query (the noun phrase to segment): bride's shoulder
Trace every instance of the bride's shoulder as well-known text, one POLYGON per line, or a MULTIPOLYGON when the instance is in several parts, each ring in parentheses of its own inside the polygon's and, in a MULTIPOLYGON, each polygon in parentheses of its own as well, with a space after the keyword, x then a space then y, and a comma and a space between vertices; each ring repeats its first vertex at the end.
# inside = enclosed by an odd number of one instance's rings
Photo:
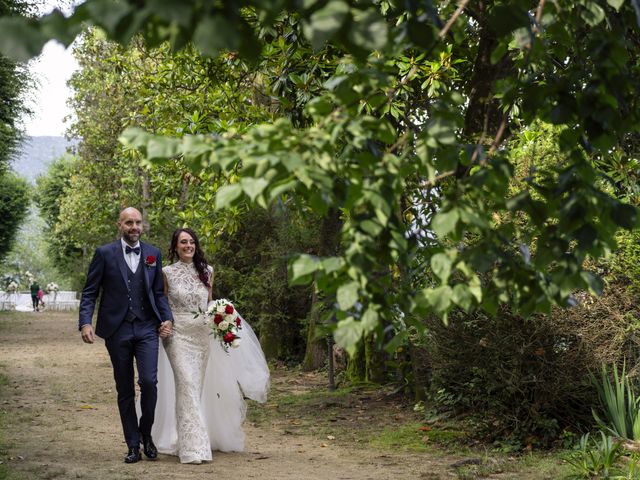
POLYGON ((176 269, 175 268, 176 263, 172 263, 172 264, 167 265, 162 268, 163 273, 172 272, 176 269))

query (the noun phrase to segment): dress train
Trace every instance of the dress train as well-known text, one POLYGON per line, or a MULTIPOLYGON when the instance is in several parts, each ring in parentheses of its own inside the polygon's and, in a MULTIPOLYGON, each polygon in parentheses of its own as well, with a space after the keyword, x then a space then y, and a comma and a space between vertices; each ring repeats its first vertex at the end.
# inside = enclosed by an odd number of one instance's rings
MULTIPOLYGON (((269 385, 269 370, 258 339, 248 323, 242 318, 241 342, 238 348, 229 348, 227 353, 213 334, 209 336, 210 351, 206 368, 200 407, 206 425, 211 449, 226 452, 244 450, 245 435, 241 427, 246 415, 245 397, 262 403, 266 401, 269 385)), ((174 455, 178 454, 175 403, 176 394, 172 367, 161 341, 158 362, 158 398, 152 435, 159 452, 174 455)))

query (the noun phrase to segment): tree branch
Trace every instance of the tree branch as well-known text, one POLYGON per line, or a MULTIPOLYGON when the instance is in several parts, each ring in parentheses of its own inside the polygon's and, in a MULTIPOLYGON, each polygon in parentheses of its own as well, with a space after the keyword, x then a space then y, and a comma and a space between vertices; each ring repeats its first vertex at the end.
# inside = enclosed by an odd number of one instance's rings
POLYGON ((633 7, 634 7, 637 19, 638 24, 640 27, 640 0, 631 0, 632 2, 633 7))
POLYGON ((542 14, 544 8, 545 0, 540 0, 538 5, 536 9, 535 22, 535 24, 533 28, 533 32, 536 33, 540 34, 542 30, 540 27, 540 25, 542 14))
POLYGON ((454 13, 439 33, 438 35, 440 39, 444 38, 453 25, 456 20, 460 15, 468 4, 470 0, 462 0, 462 1, 454 13))

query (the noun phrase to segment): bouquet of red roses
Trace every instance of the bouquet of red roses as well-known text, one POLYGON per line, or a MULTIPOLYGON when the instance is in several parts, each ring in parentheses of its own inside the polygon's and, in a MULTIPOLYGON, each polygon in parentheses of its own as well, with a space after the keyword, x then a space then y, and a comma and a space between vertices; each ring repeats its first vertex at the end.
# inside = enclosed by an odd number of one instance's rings
POLYGON ((231 302, 226 299, 219 299, 210 302, 207 309, 204 313, 206 319, 212 330, 212 332, 219 340, 223 348, 228 351, 228 347, 237 348, 240 344, 240 339, 239 332, 242 328, 241 319, 238 313, 231 302))

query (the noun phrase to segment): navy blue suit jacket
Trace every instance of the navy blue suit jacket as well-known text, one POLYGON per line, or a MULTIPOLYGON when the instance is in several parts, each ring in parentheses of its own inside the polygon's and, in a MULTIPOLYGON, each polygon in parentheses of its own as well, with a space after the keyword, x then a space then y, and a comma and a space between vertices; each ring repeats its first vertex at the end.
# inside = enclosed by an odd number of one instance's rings
MULTIPOLYGON (((98 296, 102 289, 95 330, 97 335, 105 339, 111 336, 117 329, 128 313, 128 298, 127 275, 128 266, 123 255, 121 240, 98 247, 95 252, 89 268, 79 307, 79 328, 91 323, 98 296)), ((139 268, 144 269, 144 279, 146 290, 153 314, 159 325, 163 321, 172 320, 172 315, 164 291, 164 282, 161 267, 161 254, 159 249, 151 245, 140 242, 141 250, 139 268), (155 265, 148 261, 150 256, 155 257, 155 265)))

